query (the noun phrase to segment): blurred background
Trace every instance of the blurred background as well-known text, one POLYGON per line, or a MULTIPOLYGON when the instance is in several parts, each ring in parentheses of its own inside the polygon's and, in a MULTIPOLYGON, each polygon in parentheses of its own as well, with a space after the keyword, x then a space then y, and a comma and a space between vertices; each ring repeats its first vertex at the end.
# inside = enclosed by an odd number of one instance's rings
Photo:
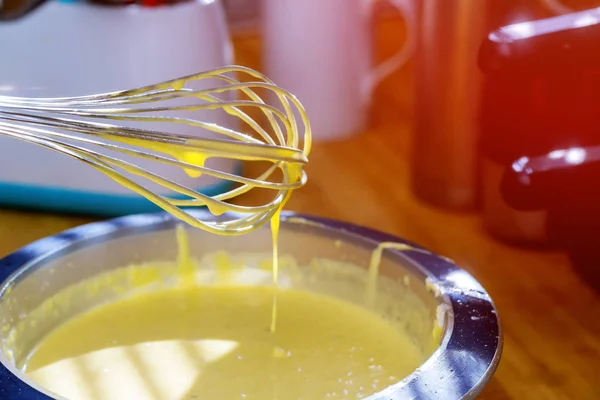
MULTIPOLYGON (((600 356, 600 219, 600 132, 597 121, 600 93, 600 7, 599 0, 240 0, 44 1, 0 0, 0 94, 27 96, 69 96, 129 88, 233 63, 255 68, 298 96, 311 118, 315 143, 307 170, 309 183, 291 197, 287 209, 353 222, 398 235, 453 259, 482 282, 498 306, 505 330, 505 351, 497 374, 482 395, 482 399, 599 399, 600 385, 595 365, 600 356)), ((45 150, 0 137, 0 256, 33 240, 96 218, 156 210, 151 204, 128 194, 108 179, 45 150)), ((260 192, 236 200, 240 205, 260 202, 260 192)), ((208 181, 199 188, 211 194, 226 189, 208 181)), ((232 162, 219 168, 231 171, 245 167, 232 162)))

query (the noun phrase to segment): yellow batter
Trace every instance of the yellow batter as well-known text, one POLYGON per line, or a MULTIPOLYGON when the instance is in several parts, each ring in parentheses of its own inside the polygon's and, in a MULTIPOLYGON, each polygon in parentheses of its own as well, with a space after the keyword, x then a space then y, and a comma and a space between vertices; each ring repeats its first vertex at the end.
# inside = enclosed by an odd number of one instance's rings
POLYGON ((377 392, 409 374, 422 362, 423 355, 405 336, 382 319, 366 310, 330 297, 291 289, 279 290, 277 330, 273 333, 267 324, 272 308, 273 288, 258 286, 209 286, 190 288, 179 288, 141 295, 98 308, 66 323, 48 335, 31 355, 25 366, 26 372, 37 383, 70 400, 165 400, 211 399, 220 400, 247 398, 262 399, 287 399, 362 398, 377 392))

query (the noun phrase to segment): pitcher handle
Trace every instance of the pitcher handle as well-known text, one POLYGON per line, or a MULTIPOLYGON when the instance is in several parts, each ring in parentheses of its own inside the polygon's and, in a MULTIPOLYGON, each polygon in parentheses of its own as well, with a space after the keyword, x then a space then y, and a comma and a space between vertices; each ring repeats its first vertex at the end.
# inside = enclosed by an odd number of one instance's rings
POLYGON ((403 17, 405 22, 406 32, 406 40, 403 46, 396 54, 374 67, 370 74, 365 78, 363 91, 365 102, 369 102, 374 89, 380 82, 402 66, 408 61, 415 51, 416 45, 415 28, 416 30, 416 16, 412 0, 386 0, 390 5, 394 6, 403 17))

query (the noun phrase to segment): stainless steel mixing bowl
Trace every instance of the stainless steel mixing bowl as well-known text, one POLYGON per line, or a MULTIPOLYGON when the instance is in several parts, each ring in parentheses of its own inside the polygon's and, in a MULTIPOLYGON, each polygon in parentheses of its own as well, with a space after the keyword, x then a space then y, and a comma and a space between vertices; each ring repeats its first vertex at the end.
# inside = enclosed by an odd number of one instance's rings
MULTIPOLYGON (((473 277, 447 259, 433 254, 413 244, 381 232, 342 222, 285 212, 282 216, 280 239, 281 255, 293 256, 299 265, 307 265, 316 258, 367 268, 373 249, 381 242, 407 243, 414 248, 406 251, 385 250, 379 268, 381 293, 404 307, 404 311, 395 316, 395 321, 424 353, 426 361, 410 375, 382 392, 372 396, 372 400, 431 399, 473 399, 489 381, 499 362, 502 345, 501 329, 494 305, 487 293, 473 277)), ((57 398, 30 380, 17 368, 18 360, 26 356, 46 333, 77 313, 85 312, 113 294, 111 287, 101 288, 95 297, 82 298, 66 311, 49 313, 15 338, 13 327, 25 324, 30 313, 58 292, 83 280, 132 263, 160 260, 174 260, 178 254, 174 229, 178 222, 168 215, 161 213, 131 216, 81 226, 30 244, 0 260, 0 280, 3 284, 0 293, 0 398, 4 400, 48 400, 57 398)), ((270 231, 266 226, 253 233, 237 237, 220 237, 189 228, 188 232, 192 255, 199 258, 218 249, 237 254, 256 253, 268 254, 271 250, 270 231)), ((333 273, 330 269, 313 279, 317 283, 307 290, 327 291, 337 284, 341 289, 333 294, 349 301, 361 301, 362 297, 352 298, 352 294, 362 293, 357 287, 366 283, 354 274, 333 273)), ((215 218, 200 210, 198 218, 215 218)))

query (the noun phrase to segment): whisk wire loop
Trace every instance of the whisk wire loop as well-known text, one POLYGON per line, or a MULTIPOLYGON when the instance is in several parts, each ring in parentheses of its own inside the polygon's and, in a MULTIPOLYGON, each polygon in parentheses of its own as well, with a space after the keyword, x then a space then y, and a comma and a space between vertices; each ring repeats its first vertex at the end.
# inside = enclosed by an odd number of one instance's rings
POLYGON ((120 184, 143 196, 168 212, 191 225, 213 233, 235 235, 249 232, 267 223, 288 199, 291 192, 305 184, 306 175, 302 168, 306 162, 311 146, 311 134, 307 116, 302 106, 295 97, 258 72, 245 67, 228 66, 144 87, 88 96, 52 98, 29 98, 0 96, 0 134, 48 148, 79 160, 95 168, 120 184), (130 161, 136 159, 173 166, 192 173, 230 182, 237 186, 223 193, 213 196, 206 195, 130 161), (250 178, 208 167, 197 158, 223 158, 271 163, 258 177, 250 178), (250 206, 232 205, 228 200, 258 188, 275 191, 274 196, 265 204, 250 206), (245 131, 223 126, 201 117, 199 112, 223 111, 244 123, 245 131), (186 207, 206 206, 217 216, 225 210, 237 213, 228 219, 216 221, 200 221, 187 212, 186 207), (181 124, 215 134, 216 138, 174 133, 181 124), (173 196, 161 195, 132 177, 140 178, 173 192, 173 196), (271 92, 280 103, 279 107, 266 103, 256 91, 271 92), (253 80, 243 81, 229 74, 248 74, 253 80), (232 94, 245 95, 246 99, 230 98, 232 94), (200 88, 188 86, 208 85, 208 81, 219 83, 200 88), (278 169, 282 178, 274 180, 273 176, 278 169), (192 112, 191 116, 182 117, 182 112, 192 112), (264 117, 267 129, 258 121, 264 117), (259 112, 258 117, 250 115, 255 109, 259 112), (142 124, 152 123, 150 130, 142 124), (298 126, 297 115, 304 126, 298 126), (115 124, 98 121, 116 121, 115 124), (129 158, 121 159, 118 154, 129 158))

